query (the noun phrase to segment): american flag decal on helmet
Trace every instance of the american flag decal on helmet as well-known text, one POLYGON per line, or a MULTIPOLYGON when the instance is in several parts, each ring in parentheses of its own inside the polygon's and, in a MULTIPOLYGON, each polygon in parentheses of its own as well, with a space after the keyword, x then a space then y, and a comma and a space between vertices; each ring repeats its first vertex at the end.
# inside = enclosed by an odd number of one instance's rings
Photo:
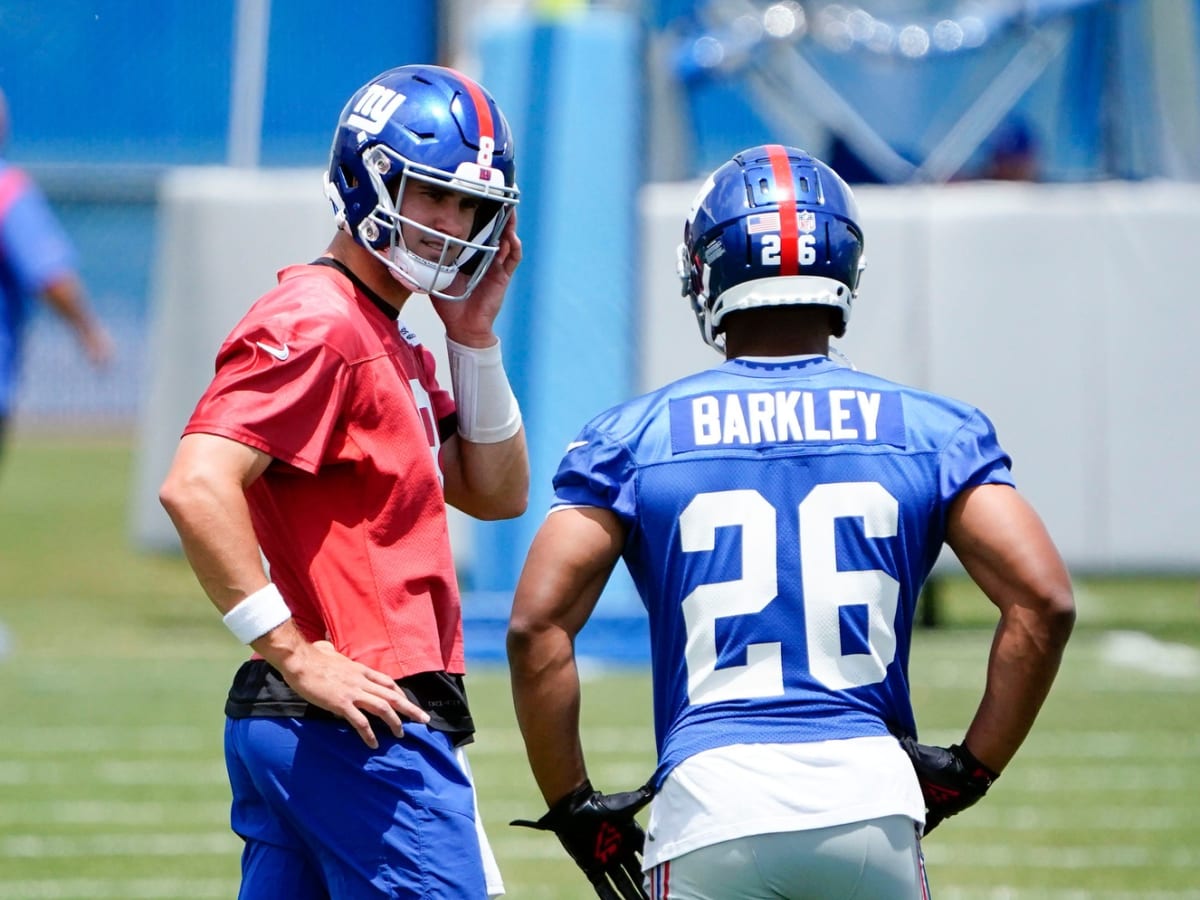
POLYGON ((764 214, 757 214, 748 216, 746 220, 748 234, 755 234, 779 231, 779 217, 778 213, 766 213, 764 214))

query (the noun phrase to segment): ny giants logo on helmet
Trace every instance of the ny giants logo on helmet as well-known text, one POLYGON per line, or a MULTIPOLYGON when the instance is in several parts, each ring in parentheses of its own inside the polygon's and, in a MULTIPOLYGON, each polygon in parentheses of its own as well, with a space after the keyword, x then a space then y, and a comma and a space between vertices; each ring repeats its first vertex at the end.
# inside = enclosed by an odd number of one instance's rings
POLYGON ((368 88, 355 106, 353 112, 347 119, 346 125, 373 135, 378 135, 394 113, 405 100, 405 95, 375 83, 368 88))

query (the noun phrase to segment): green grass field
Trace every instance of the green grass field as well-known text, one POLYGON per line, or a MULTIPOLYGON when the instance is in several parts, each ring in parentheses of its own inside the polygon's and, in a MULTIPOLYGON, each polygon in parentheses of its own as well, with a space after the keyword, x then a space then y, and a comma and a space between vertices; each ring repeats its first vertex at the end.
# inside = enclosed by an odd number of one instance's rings
MULTIPOLYGON (((18 436, 0 463, 0 615, 7 649, 0 662, 0 898, 121 898, 230 898, 236 895, 239 842, 227 829, 227 788, 221 754, 221 708, 230 675, 244 654, 223 628, 181 559, 139 554, 129 542, 127 513, 132 457, 129 441, 18 436)), ((1081 617, 1058 683, 1031 738, 985 802, 942 826, 925 844, 935 898, 1200 898, 1200 590, 1195 579, 1128 579, 1077 580, 1081 617)), ((473 670, 469 683, 480 734, 470 752, 487 826, 512 898, 587 898, 591 892, 550 835, 508 827, 508 820, 542 812, 513 719, 505 671, 495 668, 473 670)), ((978 696, 989 639, 990 607, 967 583, 951 582, 945 593, 945 627, 917 633, 911 674, 923 739, 946 743, 959 738, 978 696)), ((632 788, 654 765, 646 672, 597 671, 584 688, 585 741, 593 780, 604 789, 632 788)))

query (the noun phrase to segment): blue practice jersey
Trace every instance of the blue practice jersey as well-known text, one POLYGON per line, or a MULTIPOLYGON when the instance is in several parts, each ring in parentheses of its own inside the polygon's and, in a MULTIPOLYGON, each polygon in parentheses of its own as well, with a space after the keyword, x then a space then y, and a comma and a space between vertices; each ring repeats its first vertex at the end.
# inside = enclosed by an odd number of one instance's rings
POLYGON ((987 483, 1012 484, 1008 461, 986 416, 968 405, 849 369, 820 356, 773 362, 733 360, 616 407, 591 421, 570 446, 554 479, 555 504, 612 509, 629 531, 622 555, 649 613, 659 780, 687 756, 714 747, 741 743, 822 741, 903 732, 916 735, 907 674, 913 615, 919 592, 942 548, 949 504, 964 488, 987 483))
POLYGON ((75 269, 74 248, 52 212, 44 195, 22 170, 0 161, 0 416, 7 414, 15 391, 19 365, 22 335, 32 310, 33 299, 56 278, 75 269))

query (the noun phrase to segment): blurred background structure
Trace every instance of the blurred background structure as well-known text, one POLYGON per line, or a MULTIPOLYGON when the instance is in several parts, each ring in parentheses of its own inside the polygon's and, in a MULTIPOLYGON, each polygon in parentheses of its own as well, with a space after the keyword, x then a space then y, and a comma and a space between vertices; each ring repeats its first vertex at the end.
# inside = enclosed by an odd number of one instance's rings
MULTIPOLYGON (((1194 350, 1200 318, 1192 298, 1200 272, 1200 0, 1121 2, 1114 0, 648 0, 642 2, 401 0, 360 15, 331 0, 160 2, 151 11, 114 0, 9 1, 0 8, 0 82, 12 114, 7 156, 42 183, 80 249, 83 275, 120 348, 117 368, 97 378, 77 356, 67 331, 44 313, 33 322, 16 426, 127 430, 137 446, 129 539, 149 553, 174 550, 174 535, 154 496, 181 427, 208 378, 219 339, 284 264, 318 256, 333 230, 320 182, 333 122, 352 90, 384 68, 416 61, 453 65, 482 80, 509 116, 517 137, 524 261, 501 321, 509 368, 527 419, 535 483, 529 514, 515 523, 454 524, 476 653, 495 653, 523 552, 550 498, 550 479, 564 446, 592 413, 717 358, 701 342, 674 277, 674 248, 698 178, 747 145, 778 141, 810 149, 858 185, 870 267, 844 349, 861 367, 972 401, 993 415, 1021 485, 1043 512, 1075 571, 1200 572, 1200 479, 1193 465, 1200 429, 1181 409, 1200 389, 1194 350)), ((619 577, 604 600, 613 631, 600 618, 585 636, 605 655, 642 654, 636 601, 619 577)), ((436 349, 436 322, 417 298, 404 317, 436 349)))

